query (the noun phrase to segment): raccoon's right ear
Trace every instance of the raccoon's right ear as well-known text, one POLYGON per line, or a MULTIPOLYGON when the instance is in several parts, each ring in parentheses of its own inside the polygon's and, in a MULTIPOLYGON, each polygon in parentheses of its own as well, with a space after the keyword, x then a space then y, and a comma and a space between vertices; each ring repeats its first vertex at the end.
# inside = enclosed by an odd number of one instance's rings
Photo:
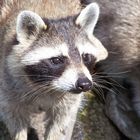
POLYGON ((16 30, 17 36, 17 40, 20 42, 24 42, 25 40, 34 39, 37 34, 43 29, 47 29, 45 28, 47 27, 41 17, 35 13, 30 11, 23 11, 18 15, 17 20, 16 30))
POLYGON ((93 34, 94 29, 99 17, 99 13, 100 13, 99 7, 97 3, 93 3, 89 4, 86 8, 83 9, 79 15, 76 20, 76 24, 80 26, 81 28, 85 30, 85 31, 89 36, 93 34))

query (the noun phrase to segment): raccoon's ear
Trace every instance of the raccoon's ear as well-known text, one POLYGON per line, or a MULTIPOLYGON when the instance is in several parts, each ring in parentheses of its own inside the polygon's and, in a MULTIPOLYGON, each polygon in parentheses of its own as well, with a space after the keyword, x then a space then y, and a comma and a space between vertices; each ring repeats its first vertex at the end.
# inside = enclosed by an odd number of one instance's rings
POLYGON ((77 17, 76 22, 77 25, 81 25, 79 26, 84 29, 87 33, 89 35, 93 34, 94 29, 99 17, 99 11, 100 13, 99 7, 97 3, 92 3, 90 4, 85 8, 81 11, 80 15, 77 17))
POLYGON ((17 20, 16 30, 17 36, 17 40, 20 42, 30 39, 33 39, 40 31, 41 30, 46 28, 46 26, 44 22, 40 16, 33 12, 29 11, 23 11, 18 15, 17 20))

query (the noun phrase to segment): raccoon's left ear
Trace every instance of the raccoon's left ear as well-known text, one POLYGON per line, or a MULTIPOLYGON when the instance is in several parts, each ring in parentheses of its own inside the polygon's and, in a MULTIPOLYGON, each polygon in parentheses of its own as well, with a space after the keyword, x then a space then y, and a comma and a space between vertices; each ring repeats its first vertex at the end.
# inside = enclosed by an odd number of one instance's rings
POLYGON ((17 39, 19 42, 23 42, 28 40, 30 39, 34 39, 35 37, 41 30, 46 28, 46 26, 44 22, 40 16, 33 12, 29 11, 23 11, 18 15, 17 20, 16 31, 17 35, 17 39))
POLYGON ((99 17, 99 11, 100 13, 99 7, 97 3, 92 3, 90 4, 85 8, 81 11, 80 15, 77 17, 76 22, 77 25, 81 25, 79 26, 82 27, 87 33, 89 35, 93 34, 94 29, 99 17))

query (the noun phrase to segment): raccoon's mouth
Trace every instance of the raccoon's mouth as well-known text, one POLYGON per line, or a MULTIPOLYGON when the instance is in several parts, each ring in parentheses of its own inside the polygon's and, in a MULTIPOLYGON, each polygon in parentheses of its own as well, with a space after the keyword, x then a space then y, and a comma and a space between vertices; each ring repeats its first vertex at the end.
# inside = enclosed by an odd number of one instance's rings
POLYGON ((72 94, 79 94, 83 92, 87 92, 91 90, 92 89, 87 90, 83 90, 71 89, 69 92, 72 94))
POLYGON ((78 94, 82 93, 82 91, 74 89, 71 89, 69 92, 72 94, 78 94))

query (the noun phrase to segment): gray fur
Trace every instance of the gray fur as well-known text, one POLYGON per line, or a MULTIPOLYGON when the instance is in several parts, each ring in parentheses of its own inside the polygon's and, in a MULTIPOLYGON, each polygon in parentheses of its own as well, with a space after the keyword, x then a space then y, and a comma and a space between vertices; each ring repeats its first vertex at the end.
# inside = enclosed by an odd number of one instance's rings
POLYGON ((105 75, 110 82, 116 81, 117 86, 112 85, 109 85, 109 89, 105 103, 106 103, 106 111, 107 115, 114 123, 120 130, 124 135, 133 140, 140 140, 140 117, 139 113, 140 107, 140 72, 139 74, 140 68, 140 36, 139 32, 140 28, 140 0, 116 0, 118 1, 112 0, 82 0, 83 3, 88 4, 91 2, 95 2, 99 3, 101 9, 101 13, 99 21, 95 31, 96 36, 99 37, 102 42, 107 49, 109 53, 109 58, 104 61, 100 64, 99 71, 105 75), (112 86, 111 90, 110 86, 112 86))
MULTIPOLYGON (((107 58, 107 52, 99 41, 91 34, 89 38, 86 36, 89 36, 88 32, 86 32, 86 28, 77 26, 75 23, 76 18, 79 11, 69 18, 70 13, 66 16, 59 15, 57 19, 55 18, 56 14, 51 17, 55 19, 47 19, 46 16, 42 18, 37 14, 27 11, 20 13, 22 9, 33 10, 44 16, 46 11, 49 16, 49 8, 54 5, 50 1, 46 1, 51 3, 48 7, 48 12, 44 9, 40 10, 44 5, 43 1, 37 5, 30 1, 23 3, 23 1, 16 1, 20 4, 15 8, 15 12, 11 10, 12 14, 5 20, 4 25, 0 27, 0 91, 0 114, 7 126, 13 140, 27 140, 27 132, 29 127, 33 127, 38 134, 39 140, 70 140, 77 113, 80 106, 83 94, 77 94, 70 91, 76 87, 76 81, 83 76, 89 79, 92 84, 92 79, 91 74, 85 65, 83 59, 75 42, 80 42, 81 40, 85 43, 90 41, 90 47, 101 51, 95 56, 100 59, 99 60, 107 58), (44 72, 51 73, 52 75, 44 75, 46 76, 54 78, 43 83, 39 81, 33 82, 29 77, 35 75, 28 75, 24 69, 29 63, 30 57, 34 57, 35 54, 31 54, 25 62, 25 56, 37 49, 43 49, 41 48, 48 49, 47 48, 59 50, 61 52, 60 56, 66 57, 68 61, 68 65, 62 69, 59 75, 53 75, 52 68, 51 59, 59 56, 54 55, 46 59, 43 58, 36 62, 32 62, 34 65, 39 64, 43 61, 48 62, 49 60, 49 64, 43 65, 44 70, 40 72, 44 72), (62 54, 64 50, 60 48, 64 46, 66 55, 62 54), (27 4, 31 4, 31 7, 27 4), (68 54, 66 53, 68 48, 68 54), (100 52, 102 57, 100 58, 100 52), (17 15, 19 15, 17 20, 17 15)), ((63 14, 63 11, 58 7, 57 13, 63 14)), ((36 57, 42 57, 43 50, 40 55, 36 55, 36 57)), ((45 53, 46 56, 53 52, 54 51, 45 53)), ((96 10, 92 10, 94 11, 96 16, 96 10)), ((41 68, 36 69, 40 71, 41 68)), ((60 4, 63 5, 61 0, 60 4)), ((86 15, 83 16, 87 19, 86 15)), ((56 8, 52 13, 56 11, 56 8)))

